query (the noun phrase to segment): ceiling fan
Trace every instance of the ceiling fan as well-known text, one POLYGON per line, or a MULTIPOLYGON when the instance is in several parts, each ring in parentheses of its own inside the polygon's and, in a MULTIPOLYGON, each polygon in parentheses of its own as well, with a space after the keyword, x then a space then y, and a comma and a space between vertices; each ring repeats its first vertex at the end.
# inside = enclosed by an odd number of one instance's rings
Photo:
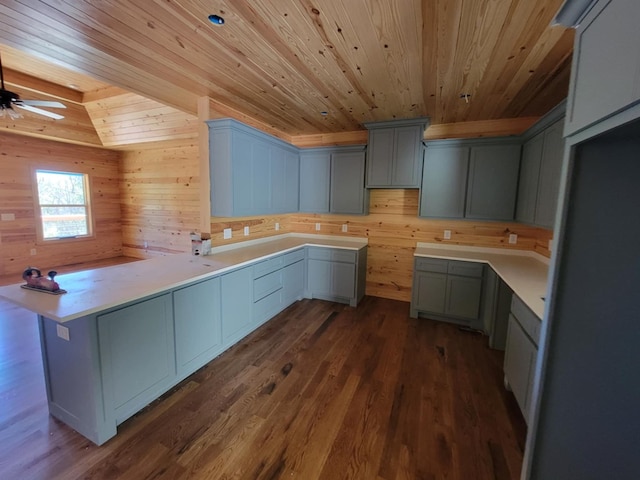
POLYGON ((67 108, 64 104, 54 101, 32 100, 24 100, 20 99, 19 95, 5 89, 4 78, 2 67, 1 56, 0 59, 0 81, 1 85, 0 92, 0 117, 7 115, 13 119, 21 117, 20 113, 15 111, 13 107, 16 107, 57 120, 65 118, 64 116, 43 110, 37 107, 58 108, 67 108))

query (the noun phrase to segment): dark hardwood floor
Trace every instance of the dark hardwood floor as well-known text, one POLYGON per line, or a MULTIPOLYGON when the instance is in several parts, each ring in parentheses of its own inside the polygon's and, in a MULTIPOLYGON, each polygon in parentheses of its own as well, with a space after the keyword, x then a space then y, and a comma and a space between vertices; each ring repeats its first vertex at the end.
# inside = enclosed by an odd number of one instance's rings
POLYGON ((0 479, 290 479, 427 479, 494 480, 519 478, 526 428, 512 394, 505 391, 502 384, 503 353, 488 349, 486 337, 460 330, 455 326, 423 319, 410 319, 408 303, 366 296, 357 309, 318 300, 301 300, 190 377, 118 428, 118 435, 100 448, 48 415, 35 314, 0 301, 0 479))

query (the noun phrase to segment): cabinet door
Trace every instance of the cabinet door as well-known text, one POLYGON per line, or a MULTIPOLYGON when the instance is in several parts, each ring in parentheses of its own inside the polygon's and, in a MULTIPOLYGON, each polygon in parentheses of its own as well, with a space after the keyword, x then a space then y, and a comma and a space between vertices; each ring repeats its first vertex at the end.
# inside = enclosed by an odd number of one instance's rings
POLYGON ((570 91, 567 124, 567 134, 571 134, 640 100, 640 57, 636 54, 632 54, 640 43, 640 30, 637 25, 640 12, 640 3, 636 0, 600 1, 582 22, 577 31, 572 72, 572 87, 570 91))
POLYGON ((332 292, 331 287, 332 274, 330 261, 326 261, 310 259, 309 258, 307 268, 307 281, 308 289, 312 295, 331 295, 332 292))
POLYGON ((544 133, 541 133, 524 144, 523 148, 519 181, 516 214, 516 220, 526 223, 534 223, 535 219, 540 169, 543 151, 544 137, 544 133))
POLYGON ((173 295, 174 309, 176 359, 179 374, 189 373, 194 371, 213 357, 221 347, 222 341, 222 331, 220 305, 220 278, 218 277, 174 291, 173 295))
MULTIPOLYGON (((232 182, 233 186, 231 194, 233 199, 230 208, 234 216, 245 216, 253 214, 254 198, 252 189, 250 188, 253 183, 254 174, 253 167, 253 146, 251 142, 251 137, 241 132, 234 132, 230 134, 231 136, 231 149, 230 153, 231 157, 230 164, 228 168, 232 170, 232 182)), ((217 211, 215 203, 212 210, 217 211)))
POLYGON ((289 151, 285 151, 285 164, 284 187, 285 194, 284 203, 284 208, 276 213, 286 213, 297 212, 299 211, 300 171, 300 159, 299 154, 289 151))
POLYGON ((422 140, 421 136, 423 131, 422 126, 415 126, 399 127, 395 129, 394 140, 394 151, 391 176, 391 185, 398 187, 419 187, 420 183, 421 164, 422 156, 422 140))
POLYGON ((425 152, 420 203, 420 216, 429 217, 463 218, 464 212, 468 167, 469 147, 449 146, 451 147, 428 147, 425 152))
POLYGON ((233 342, 236 338, 240 338, 250 330, 252 322, 253 290, 253 272, 252 267, 246 267, 226 274, 221 277, 221 303, 222 333, 223 343, 227 345, 233 342))
POLYGON ((551 229, 554 225, 559 192, 560 178, 564 149, 563 128, 562 122, 557 122, 544 131, 544 143, 538 188, 535 215, 535 224, 551 229))
POLYGON ((287 307, 298 299, 302 297, 304 293, 304 261, 302 260, 285 267, 284 266, 282 278, 282 297, 283 307, 287 307))
POLYGON ((353 298, 355 294, 356 270, 355 264, 348 263, 332 262, 331 265, 331 289, 332 295, 344 298, 353 298))
POLYGON ((328 152, 303 152, 300 156, 300 211, 312 213, 329 213, 330 155, 328 152))
POLYGON ((111 399, 105 401, 112 407, 117 421, 121 421, 129 416, 154 399, 168 387, 175 378, 175 357, 172 303, 171 294, 166 294, 97 317, 100 346, 100 356, 103 367, 105 390, 111 399))
POLYGON ((527 401, 530 397, 529 391, 537 354, 536 347, 526 335, 520 326, 511 314, 509 320, 505 352, 504 369, 506 378, 522 411, 526 421, 528 422, 528 416, 529 406, 527 401))
POLYGON ((513 220, 515 211, 515 205, 520 159, 520 145, 484 145, 471 147, 469 174, 467 190, 466 209, 465 218, 493 220, 513 220))
POLYGON ((299 207, 299 182, 300 178, 299 167, 299 156, 280 146, 274 146, 271 151, 270 166, 271 188, 271 213, 275 214, 297 212, 299 207))
MULTIPOLYGON (((265 141, 252 139, 252 169, 247 186, 251 190, 252 202, 250 215, 268 214, 272 212, 272 208, 271 201, 272 197, 271 180, 271 168, 272 162, 271 160, 274 147, 265 141)), ((248 194, 246 186, 240 194, 248 194)))
POLYGON ((444 314, 445 309, 447 282, 447 275, 438 273, 426 272, 415 272, 416 278, 415 284, 416 292, 416 309, 420 311, 430 312, 444 314))
POLYGON ((368 140, 367 184, 367 187, 383 187, 390 186, 392 177, 392 164, 394 152, 394 144, 395 128, 377 128, 369 131, 368 140))
POLYGON ((481 299, 482 283, 482 279, 478 278, 464 277, 449 275, 447 279, 447 291, 445 313, 452 316, 473 320, 479 318, 479 311, 481 299))
POLYGON ((330 202, 330 213, 355 214, 363 214, 365 209, 364 201, 365 199, 364 178, 365 168, 365 152, 345 152, 343 153, 332 153, 331 159, 330 202))

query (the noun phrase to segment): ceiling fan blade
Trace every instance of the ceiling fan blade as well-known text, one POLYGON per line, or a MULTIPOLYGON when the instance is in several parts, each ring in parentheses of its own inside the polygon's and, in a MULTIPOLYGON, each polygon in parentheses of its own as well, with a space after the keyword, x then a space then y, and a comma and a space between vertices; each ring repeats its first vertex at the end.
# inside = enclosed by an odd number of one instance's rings
POLYGON ((64 118, 64 116, 55 113, 49 112, 29 105, 19 104, 14 105, 22 109, 54 119, 58 120, 64 118))
POLYGON ((33 100, 23 100, 19 101, 24 105, 27 105, 35 107, 60 108, 66 108, 66 106, 59 102, 55 101, 33 100))

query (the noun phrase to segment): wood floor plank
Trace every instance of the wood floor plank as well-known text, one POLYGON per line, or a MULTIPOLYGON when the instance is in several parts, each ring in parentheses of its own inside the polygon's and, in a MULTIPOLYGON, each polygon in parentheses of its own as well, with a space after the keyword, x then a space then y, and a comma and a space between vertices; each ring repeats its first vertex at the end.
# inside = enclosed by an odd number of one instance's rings
POLYGON ((423 319, 409 319, 408 303, 366 296, 357 308, 318 300, 300 300, 117 428, 118 435, 99 448, 47 414, 35 315, 0 301, 0 461, 3 478, 38 479, 225 479, 418 479, 505 480, 519 478, 526 428, 512 394, 502 387, 502 353, 488 348, 486 337, 460 330, 457 326, 423 319))

